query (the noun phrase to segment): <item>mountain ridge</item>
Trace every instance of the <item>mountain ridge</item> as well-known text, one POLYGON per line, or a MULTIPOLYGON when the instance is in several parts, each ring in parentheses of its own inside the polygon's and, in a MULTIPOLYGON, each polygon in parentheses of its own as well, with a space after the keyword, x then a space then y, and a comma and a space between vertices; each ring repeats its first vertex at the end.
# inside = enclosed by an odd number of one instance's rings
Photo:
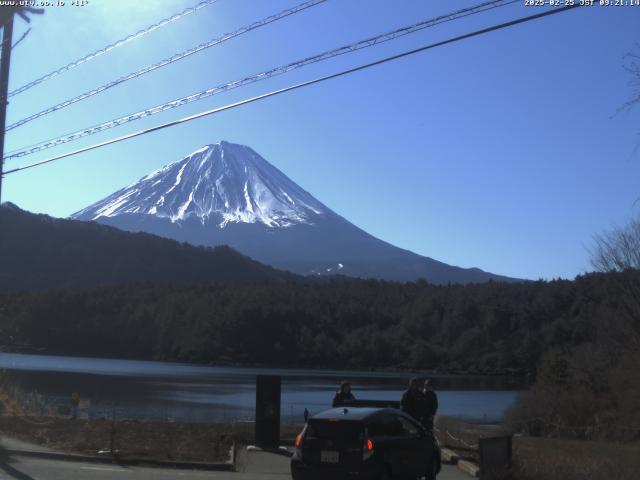
POLYGON ((82 220, 93 220, 128 231, 143 231, 197 245, 212 246, 226 244, 261 262, 302 275, 329 275, 337 273, 355 277, 374 278, 397 281, 411 281, 422 278, 435 284, 484 282, 490 280, 511 282, 520 280, 486 272, 478 268, 465 268, 452 266, 392 245, 369 234, 323 204, 249 147, 224 141, 199 148, 179 161, 170 163, 111 195, 73 214, 71 218, 82 220))
POLYGON ((262 223, 270 227, 287 227, 295 223, 310 223, 309 217, 330 210, 248 147, 222 141, 202 147, 178 161, 170 163, 100 201, 71 215, 72 218, 97 220, 101 217, 112 217, 123 214, 140 213, 169 219, 174 223, 194 216, 204 223, 217 214, 223 219, 217 226, 224 228, 229 222, 262 223), (237 188, 238 184, 243 185, 242 189, 237 188))
POLYGON ((47 215, 30 213, 10 203, 3 203, 0 208, 0 291, 37 290, 52 288, 81 288, 144 282, 171 284, 212 283, 283 283, 301 280, 298 276, 259 263, 226 246, 210 247, 195 246, 141 232, 137 233, 127 232, 99 223, 54 218, 47 215))

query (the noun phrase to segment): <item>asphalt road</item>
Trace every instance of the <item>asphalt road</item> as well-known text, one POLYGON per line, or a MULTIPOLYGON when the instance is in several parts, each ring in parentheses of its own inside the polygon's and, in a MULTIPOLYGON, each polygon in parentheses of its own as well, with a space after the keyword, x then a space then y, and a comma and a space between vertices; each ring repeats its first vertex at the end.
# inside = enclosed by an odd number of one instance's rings
MULTIPOLYGON (((290 479, 289 468, 289 463, 290 459, 286 456, 257 451, 250 451, 242 450, 238 452, 237 462, 237 466, 240 473, 231 473, 229 478, 242 478, 236 475, 247 474, 252 474, 255 476, 243 477, 249 479, 269 478, 286 479, 290 479)), ((443 465, 442 472, 438 475, 437 480, 471 480, 472 477, 464 473, 454 466, 448 465, 443 465)))
POLYGON ((248 473, 222 472, 141 467, 122 467, 110 464, 86 463, 63 461, 16 456, 12 457, 0 463, 0 480, 166 480, 173 479, 196 480, 210 479, 227 480, 252 480, 256 479, 277 480, 289 478, 289 474, 271 475, 248 473))
MULTIPOLYGON (((16 455, 0 460, 0 480, 155 480, 174 479, 195 480, 207 479, 230 480, 279 480, 290 479, 288 458, 280 455, 267 454, 263 452, 250 452, 245 456, 239 472, 229 472, 184 470, 142 467, 125 467, 109 464, 87 463, 55 460, 27 457, 16 455)), ((437 480, 470 480, 471 478, 453 466, 445 465, 437 480)))

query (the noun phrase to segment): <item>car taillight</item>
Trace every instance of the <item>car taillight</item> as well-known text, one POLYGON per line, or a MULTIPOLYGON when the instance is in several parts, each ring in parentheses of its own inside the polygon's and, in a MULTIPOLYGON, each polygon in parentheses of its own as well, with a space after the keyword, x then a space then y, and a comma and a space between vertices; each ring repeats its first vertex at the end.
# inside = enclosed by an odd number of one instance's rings
POLYGON ((304 428, 302 432, 295 437, 294 445, 294 449, 293 456, 296 458, 301 459, 302 455, 302 446, 305 433, 306 427, 304 428))
POLYGON ((306 423, 305 425, 300 434, 299 434, 295 437, 294 446, 294 457, 299 458, 301 458, 302 454, 302 447, 304 439, 308 425, 306 423))
POLYGON ((365 461, 373 455, 374 451, 374 443, 371 439, 367 439, 364 444, 363 449, 363 461, 365 461))

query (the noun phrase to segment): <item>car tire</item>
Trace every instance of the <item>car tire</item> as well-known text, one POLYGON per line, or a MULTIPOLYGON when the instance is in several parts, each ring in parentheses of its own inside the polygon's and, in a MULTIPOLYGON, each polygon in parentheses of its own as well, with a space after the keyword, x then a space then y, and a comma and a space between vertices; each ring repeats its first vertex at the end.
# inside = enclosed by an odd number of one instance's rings
POLYGON ((433 463, 429 466, 425 476, 425 480, 436 480, 437 472, 438 474, 437 469, 436 462, 431 462, 433 463))

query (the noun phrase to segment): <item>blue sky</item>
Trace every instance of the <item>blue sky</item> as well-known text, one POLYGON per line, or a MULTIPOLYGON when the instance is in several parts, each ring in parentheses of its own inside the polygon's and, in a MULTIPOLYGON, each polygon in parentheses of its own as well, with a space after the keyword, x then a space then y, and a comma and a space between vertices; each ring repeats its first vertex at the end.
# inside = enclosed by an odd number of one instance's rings
MULTIPOLYGON (((2 201, 11 201, 30 211, 66 216, 206 144, 222 139, 249 145, 322 202, 371 234, 404 248, 453 264, 522 278, 571 278, 590 269, 588 249, 594 234, 621 224, 638 213, 640 154, 634 152, 640 129, 640 110, 615 113, 632 94, 623 58, 640 40, 640 7, 600 7, 576 10, 426 52, 385 65, 187 124, 5 177, 2 201)), ((331 0, 321 5, 228 42, 7 133, 7 151, 111 119, 341 45, 480 2, 462 1, 331 0)), ((8 114, 9 123, 165 57, 299 3, 294 0, 219 0, 218 2, 11 99, 8 114)), ((10 90, 196 2, 192 0, 138 1, 90 0, 86 7, 72 7, 69 0, 66 7, 49 8, 44 16, 32 19, 30 35, 13 51, 10 90)), ((6 169, 237 100, 540 10, 518 4, 431 28, 393 42, 331 60, 145 119, 5 165, 6 169)), ((16 20, 16 39, 28 26, 16 20)))

